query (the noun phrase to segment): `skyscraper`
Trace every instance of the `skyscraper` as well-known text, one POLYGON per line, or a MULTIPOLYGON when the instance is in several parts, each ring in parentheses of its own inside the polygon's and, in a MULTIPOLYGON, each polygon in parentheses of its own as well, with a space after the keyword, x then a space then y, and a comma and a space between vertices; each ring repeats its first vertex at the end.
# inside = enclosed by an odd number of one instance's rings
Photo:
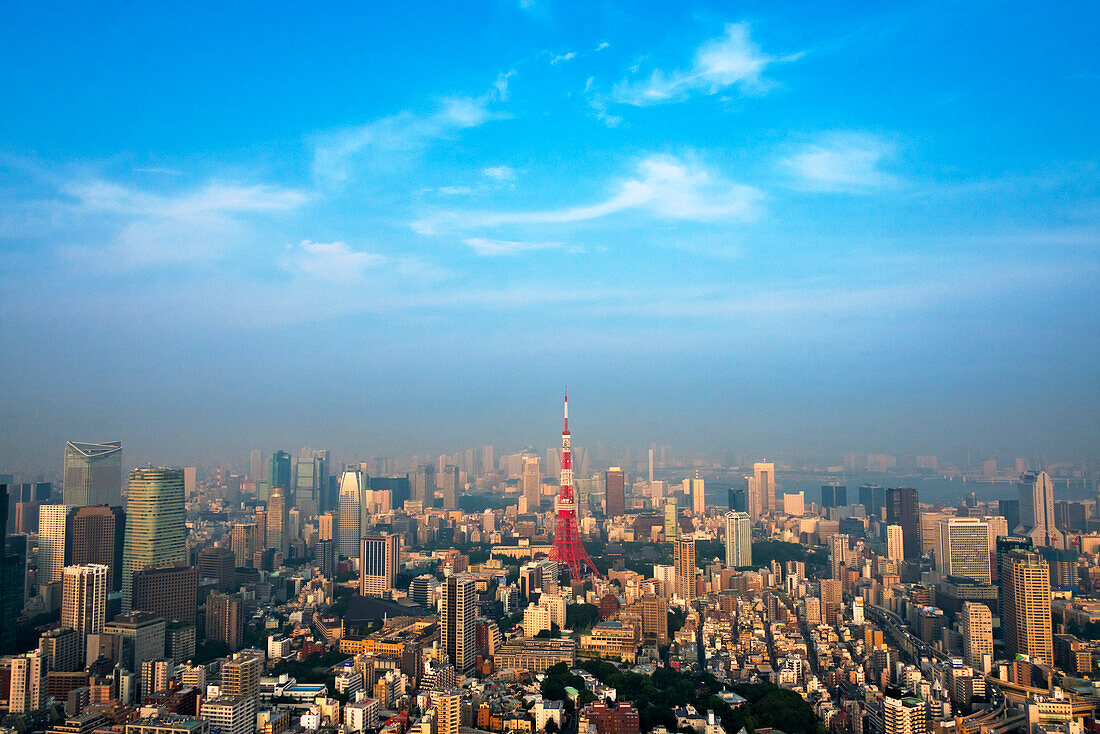
MULTIPOLYGON (((15 643, 16 622, 23 608, 26 570, 26 556, 25 551, 21 554, 13 552, 7 534, 7 520, 9 508, 8 484, 0 483, 0 655, 10 652, 15 643)), ((23 545, 25 549, 25 535, 23 545)))
POLYGON ((541 502, 541 489, 542 479, 540 458, 536 456, 523 456, 522 461, 522 494, 526 498, 529 511, 538 512, 541 502))
POLYGON ((625 513, 625 474, 622 468, 615 466, 609 468, 605 473, 605 513, 607 517, 619 517, 625 513))
POLYGON ((288 490, 280 487, 273 487, 267 503, 266 522, 266 545, 287 557, 289 542, 289 523, 287 494, 288 490))
POLYGON ((746 512, 730 511, 725 514, 725 540, 726 562, 727 568, 739 568, 751 565, 751 519, 746 512))
POLYGON ((67 514, 66 543, 70 549, 69 564, 74 565, 100 564, 108 567, 108 592, 121 590, 122 577, 121 573, 125 531, 125 515, 121 507, 89 506, 76 509, 67 514))
POLYGON ((1037 553, 1026 551, 1011 551, 1004 558, 1001 579, 1003 598, 1003 609, 1002 618, 1007 656, 1011 660, 1017 655, 1026 655, 1047 665, 1053 664, 1051 604, 1051 590, 1048 566, 1037 553))
POLYGON ((368 535, 361 540, 360 568, 360 595, 382 597, 386 591, 392 588, 400 566, 399 549, 400 536, 396 534, 383 533, 368 535))
POLYGON ((41 651, 36 650, 12 658, 11 665, 9 708, 10 713, 28 713, 45 708, 47 691, 47 660, 41 651))
POLYGON ((1044 472, 1027 472, 1023 474, 1018 485, 1020 523, 1013 533, 1030 538, 1036 547, 1065 548, 1065 536, 1055 525, 1053 484, 1049 475, 1044 472))
POLYGON ((664 538, 666 542, 674 542, 678 537, 678 509, 677 498, 674 494, 665 498, 664 507, 664 538))
POLYGON ((232 594, 213 593, 208 596, 206 604, 206 616, 205 629, 207 639, 219 640, 225 643, 231 651, 237 651, 243 643, 244 627, 244 606, 240 597, 232 594))
MULTIPOLYGON (((442 491, 443 509, 450 510, 458 509, 458 497, 460 489, 460 481, 458 468, 453 465, 445 465, 439 475, 439 487, 442 491)), ((536 503, 535 508, 537 512, 537 504, 536 503)))
POLYGON ((697 470, 696 475, 691 481, 692 512, 696 515, 704 515, 706 503, 705 500, 705 480, 700 477, 697 470))
POLYGON ((257 540, 258 531, 256 523, 236 523, 231 532, 231 549, 233 553, 236 567, 251 567, 253 563, 253 556, 259 548, 257 540))
POLYGON ((280 488, 289 493, 291 489, 291 457, 289 453, 285 451, 275 451, 270 459, 269 468, 269 485, 270 489, 280 488))
POLYGON ((183 471, 179 469, 146 467, 134 469, 130 474, 124 549, 123 553, 122 608, 124 612, 130 612, 132 601, 133 573, 148 568, 156 568, 187 561, 183 471))
POLYGON ((80 633, 82 642, 88 633, 102 632, 106 621, 106 605, 109 583, 109 570, 107 566, 98 564, 68 566, 64 569, 63 576, 61 622, 62 628, 75 630, 80 633))
POLYGON ((993 635, 992 614, 990 608, 984 604, 972 602, 963 602, 962 623, 964 650, 964 658, 967 665, 983 673, 987 673, 990 669, 993 657, 993 635))
POLYGON ((774 463, 765 461, 754 463, 754 477, 761 501, 760 512, 777 509, 781 504, 781 499, 777 493, 777 485, 775 481, 774 463))
POLYGON ((441 643, 456 671, 465 673, 474 666, 476 653, 475 624, 477 595, 474 579, 458 575, 454 575, 447 578, 444 584, 441 609, 441 643))
POLYGON ((430 464, 418 466, 416 471, 411 478, 411 500, 423 502, 425 507, 433 507, 436 487, 436 468, 430 464))
POLYGON ((323 490, 327 482, 328 450, 316 450, 306 447, 299 452, 296 469, 294 498, 295 504, 301 511, 304 518, 309 518, 328 508, 324 507, 323 490))
POLYGON ((913 488, 891 488, 887 490, 886 503, 886 521, 888 525, 898 525, 902 527, 904 552, 907 559, 920 557, 921 549, 919 526, 919 510, 918 491, 913 488))
POLYGON ((40 508, 39 520, 38 584, 43 585, 60 582, 63 576, 63 570, 66 564, 66 551, 67 547, 66 536, 70 507, 66 505, 44 505, 40 508))
POLYGON ((821 507, 843 507, 847 505, 846 496, 846 487, 838 485, 833 484, 821 486, 821 507))
POLYGON ((692 538, 678 539, 674 542, 674 562, 675 584, 674 594, 678 599, 689 600, 695 598, 695 580, 696 574, 695 551, 695 540, 692 538))
POLYGON ((236 654, 222 664, 222 680, 220 691, 221 697, 238 697, 248 701, 242 714, 245 721, 243 727, 245 731, 252 732, 256 730, 256 714, 260 689, 260 680, 264 667, 264 658, 257 653, 245 651, 236 654))
POLYGON ((197 568, 180 563, 173 566, 141 569, 133 573, 132 606, 133 610, 146 612, 169 621, 179 621, 189 624, 196 623, 198 599, 198 573, 197 568))
POLYGON ((340 479, 337 537, 337 553, 344 558, 353 558, 358 556, 360 550, 359 543, 363 529, 362 517, 364 512, 366 485, 369 480, 359 469, 348 469, 343 472, 340 479))
POLYGON ((941 575, 965 577, 984 584, 991 584, 991 577, 989 559, 989 529, 987 523, 977 518, 965 517, 942 518, 937 522, 938 534, 938 545, 936 551, 936 564, 941 575))
POLYGON ((903 532, 901 526, 897 525, 888 525, 886 529, 887 543, 887 556, 889 560, 899 562, 904 560, 904 545, 903 532))
POLYGON ((100 443, 68 442, 65 447, 63 492, 64 504, 75 507, 95 505, 122 506, 121 485, 122 480, 121 457, 122 450, 120 440, 100 443))

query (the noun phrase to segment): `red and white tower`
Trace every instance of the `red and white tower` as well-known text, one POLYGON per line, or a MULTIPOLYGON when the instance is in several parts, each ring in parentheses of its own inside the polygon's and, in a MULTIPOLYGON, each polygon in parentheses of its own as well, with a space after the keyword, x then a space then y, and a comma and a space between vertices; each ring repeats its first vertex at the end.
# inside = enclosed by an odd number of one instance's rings
POLYGON ((564 428, 562 435, 560 489, 556 504, 557 518, 553 543, 550 555, 551 559, 568 566, 572 580, 579 580, 589 573, 600 574, 581 543, 578 522, 577 511, 578 507, 574 490, 571 454, 571 440, 568 424, 568 400, 566 391, 564 406, 564 428))

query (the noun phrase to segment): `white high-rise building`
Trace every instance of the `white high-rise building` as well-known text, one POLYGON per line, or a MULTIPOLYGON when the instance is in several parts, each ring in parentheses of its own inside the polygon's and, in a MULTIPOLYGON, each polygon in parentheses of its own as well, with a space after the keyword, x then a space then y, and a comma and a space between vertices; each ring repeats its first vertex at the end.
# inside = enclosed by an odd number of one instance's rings
POLYGON ((1021 478, 1018 487, 1019 496, 1020 524, 1015 530, 1015 535, 1029 536, 1035 547, 1050 547, 1060 549, 1065 549, 1065 535, 1055 527, 1053 485, 1049 474, 1043 472, 1026 472, 1021 478))
POLYGON ((338 506, 337 551, 343 558, 356 558, 360 551, 360 542, 363 526, 362 522, 364 510, 367 477, 359 469, 347 469, 341 476, 339 489, 338 506))
POLYGON ((887 543, 887 558, 892 561, 900 562, 904 560, 903 531, 901 525, 890 525, 886 527, 887 543))
POLYGON ((109 580, 109 570, 106 565, 96 564, 64 567, 63 576, 61 622, 62 628, 72 629, 82 633, 82 640, 90 633, 98 633, 103 631, 106 620, 106 604, 109 580))
POLYGON ((754 475, 761 500, 761 513, 770 510, 777 510, 780 504, 780 498, 777 493, 777 486, 775 480, 774 463, 765 461, 754 463, 754 475))
POLYGON ((11 677, 9 699, 9 713, 27 713, 39 710, 45 707, 47 694, 47 657, 40 651, 36 650, 11 658, 11 677))
POLYGON ((751 540, 752 520, 746 512, 730 511, 725 514, 725 535, 726 567, 731 568, 738 568, 752 565, 751 540))
POLYGON ((697 471, 695 476, 691 481, 692 512, 696 515, 705 515, 705 480, 699 477, 697 471))
POLYGON ((989 607, 983 604, 971 602, 964 602, 962 614, 962 626, 964 649, 964 657, 966 664, 977 671, 988 673, 991 667, 993 656, 993 632, 992 613, 989 607))
POLYGON ((936 561, 938 570, 942 576, 955 576, 968 578, 986 584, 991 583, 989 544, 989 529, 987 524, 979 518, 965 517, 951 517, 938 520, 937 525, 938 545, 936 549, 936 561))
POLYGON ((200 709, 200 718, 210 723, 211 727, 219 730, 224 734, 252 734, 253 728, 254 704, 247 697, 239 696, 223 695, 203 702, 200 709))
POLYGON ((67 515, 71 508, 67 505, 44 505, 39 508, 38 563, 38 585, 44 585, 62 581, 65 561, 67 515))
POLYGON ((540 458, 536 456, 523 456, 522 461, 522 495, 526 498, 528 512, 539 512, 541 501, 541 492, 542 478, 540 458))

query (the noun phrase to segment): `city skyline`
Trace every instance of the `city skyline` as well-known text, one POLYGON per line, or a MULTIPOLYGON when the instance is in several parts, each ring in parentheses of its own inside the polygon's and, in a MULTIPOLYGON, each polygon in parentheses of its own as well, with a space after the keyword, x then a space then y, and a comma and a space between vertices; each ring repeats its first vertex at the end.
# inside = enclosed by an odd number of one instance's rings
POLYGON ((11 111, 0 124, 0 337, 14 348, 0 366, 9 394, 0 439, 14 461, 50 465, 59 443, 81 437, 122 437, 134 453, 173 463, 223 459, 219 451, 310 442, 342 452, 412 453, 463 442, 553 445, 545 417, 565 380, 589 417, 578 443, 673 444, 764 454, 859 451, 1041 455, 1094 459, 1098 439, 1096 246, 1094 53, 1087 31, 1096 9, 1003 3, 996 6, 810 9, 784 4, 617 9, 532 1, 470 8, 336 8, 324 17, 296 8, 267 8, 262 35, 242 8, 14 8, 0 35, 9 74, 0 85, 11 111))

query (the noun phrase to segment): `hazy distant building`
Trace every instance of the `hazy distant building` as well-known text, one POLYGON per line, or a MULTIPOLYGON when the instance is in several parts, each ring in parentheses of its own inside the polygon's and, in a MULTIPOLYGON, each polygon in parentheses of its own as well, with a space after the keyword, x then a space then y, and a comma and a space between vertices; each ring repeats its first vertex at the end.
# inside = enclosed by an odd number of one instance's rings
POLYGON ((1045 472, 1027 472, 1022 476, 1018 485, 1020 524, 1015 529, 1014 534, 1029 537, 1036 547, 1065 548, 1065 536, 1055 525, 1053 484, 1049 475, 1045 472))
POLYGON ((266 522, 266 546, 287 557, 289 544, 289 521, 287 491, 280 487, 273 487, 267 503, 266 522))
POLYGON ((68 442, 65 447, 63 492, 64 504, 75 507, 95 505, 122 506, 121 488, 122 480, 121 457, 122 450, 120 440, 100 443, 68 442))
POLYGON ((674 495, 665 498, 664 505, 664 540, 667 542, 675 541, 678 537, 678 525, 679 513, 677 499, 678 498, 674 495))
POLYGON ((821 507, 843 507, 847 506, 846 486, 837 485, 821 485, 821 507))
MULTIPOLYGON (((448 510, 458 509, 458 497, 460 489, 460 482, 459 471, 457 467, 453 465, 445 465, 438 476, 438 480, 439 488, 442 492, 443 509, 448 510)), ((537 504, 535 508, 537 511, 537 504)))
POLYGON ((726 568, 740 568, 752 565, 751 542, 751 536, 752 520, 746 512, 731 511, 725 514, 725 540, 726 568))
POLYGON ((307 447, 302 449, 299 453, 295 473, 294 502, 305 518, 312 517, 325 510, 323 492, 327 482, 328 460, 329 452, 325 450, 314 450, 307 447))
POLYGON ((434 466, 430 464, 418 466, 415 472, 411 477, 411 500, 423 502, 425 507, 433 506, 436 487, 436 471, 434 466))
POLYGON ((778 493, 778 486, 775 480, 774 463, 765 461, 754 463, 754 476, 756 488, 760 498, 760 513, 777 510, 781 503, 781 499, 778 493))
POLYGON ((127 613, 132 607, 133 574, 139 570, 162 567, 187 561, 183 471, 179 469, 146 467, 134 469, 130 474, 123 558, 122 609, 127 613))
POLYGON ((697 471, 696 476, 690 480, 690 487, 692 502, 692 512, 696 515, 701 515, 705 514, 706 501, 705 500, 705 480, 699 476, 697 471))
POLYGON ((528 512, 538 512, 541 504, 541 492, 542 478, 540 457, 535 456, 524 456, 522 460, 522 474, 521 478, 522 488, 522 494, 527 500, 528 512))
POLYGON ((625 473, 622 468, 615 466, 609 468, 605 473, 605 513, 607 517, 619 517, 625 513, 625 473))
POLYGON ((122 582, 121 572, 124 546, 125 524, 125 514, 121 507, 89 506, 75 509, 67 514, 66 542, 70 549, 70 557, 67 561, 72 565, 101 564, 108 567, 108 577, 109 591, 120 591, 122 582))

